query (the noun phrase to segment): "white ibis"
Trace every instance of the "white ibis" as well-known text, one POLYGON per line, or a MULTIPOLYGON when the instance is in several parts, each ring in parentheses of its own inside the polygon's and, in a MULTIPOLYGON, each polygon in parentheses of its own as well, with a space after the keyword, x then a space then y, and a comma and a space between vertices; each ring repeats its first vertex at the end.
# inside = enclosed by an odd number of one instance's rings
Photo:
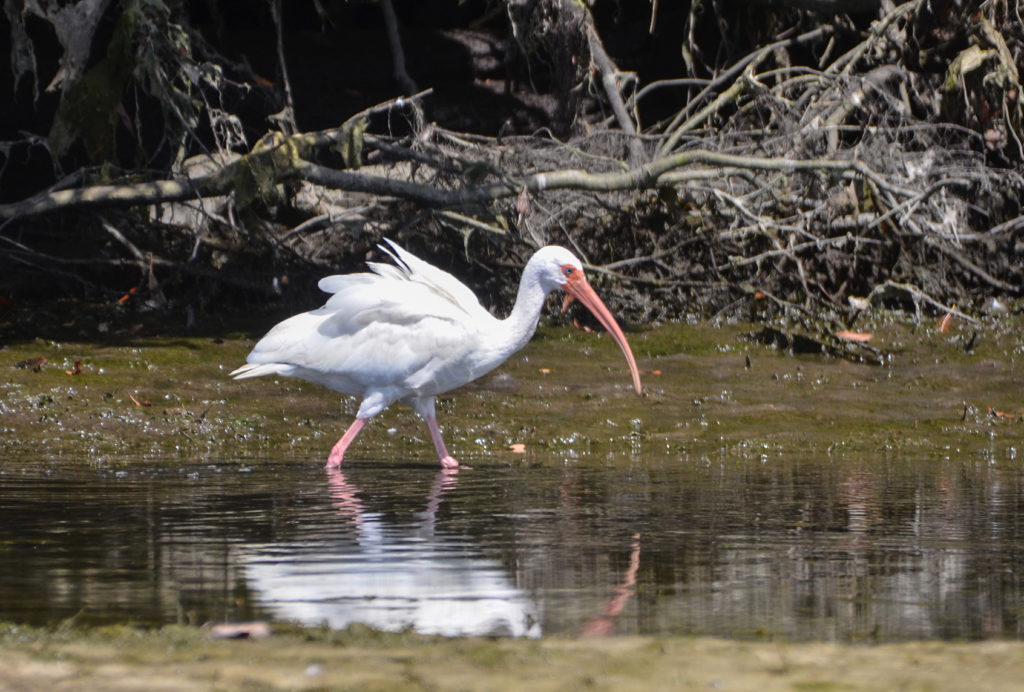
POLYGON ((323 307, 289 318, 278 324, 257 343, 244 365, 230 373, 236 379, 268 375, 295 376, 343 393, 363 396, 356 418, 330 452, 326 468, 338 468, 350 445, 368 420, 397 400, 410 405, 426 422, 442 467, 455 469, 459 464, 447 451, 435 417, 435 397, 467 383, 494 369, 527 343, 535 331, 548 292, 561 288, 586 306, 613 337, 626 357, 637 395, 642 389, 636 362, 624 334, 584 276, 580 261, 567 249, 550 245, 535 252, 524 269, 514 307, 506 320, 497 319, 484 309, 470 289, 450 274, 423 261, 389 240, 379 247, 393 259, 394 265, 369 262, 372 272, 330 276, 320 279, 319 288, 332 296, 323 307))

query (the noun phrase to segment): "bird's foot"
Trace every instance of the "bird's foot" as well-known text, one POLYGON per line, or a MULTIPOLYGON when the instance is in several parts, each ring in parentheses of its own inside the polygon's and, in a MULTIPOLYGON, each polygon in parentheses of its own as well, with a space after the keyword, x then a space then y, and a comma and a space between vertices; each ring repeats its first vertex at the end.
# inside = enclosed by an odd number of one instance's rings
POLYGON ((454 457, 450 455, 445 456, 440 458, 440 464, 443 469, 456 469, 459 467, 459 463, 454 457))
POLYGON ((325 468, 329 470, 339 468, 346 451, 365 424, 367 419, 357 417, 334 446, 329 455, 325 468))
POLYGON ((330 470, 339 468, 343 459, 344 451, 338 449, 337 444, 331 451, 324 469, 330 470))

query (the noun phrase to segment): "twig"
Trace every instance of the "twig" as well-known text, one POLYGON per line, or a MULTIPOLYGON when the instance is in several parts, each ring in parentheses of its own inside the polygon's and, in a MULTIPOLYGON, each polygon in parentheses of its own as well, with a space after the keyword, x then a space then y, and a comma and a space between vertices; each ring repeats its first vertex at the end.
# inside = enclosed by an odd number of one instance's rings
MULTIPOLYGON (((846 236, 832 238, 820 239, 792 245, 788 247, 765 251, 753 256, 746 257, 729 261, 727 266, 734 267, 741 267, 751 264, 755 264, 767 259, 783 255, 795 258, 795 254, 803 250, 812 248, 819 249, 823 247, 840 247, 854 240, 846 236)), ((871 242, 876 244, 880 241, 870 240, 871 242)))
POLYGON ((648 94, 659 89, 672 87, 695 86, 704 86, 709 83, 709 79, 697 78, 679 78, 671 79, 657 80, 646 85, 637 91, 632 100, 637 102, 648 94))
POLYGON ((130 241, 117 229, 107 221, 101 218, 101 224, 105 230, 129 251, 138 262, 140 267, 145 271, 147 264, 146 256, 130 241))
POLYGON ((971 187, 972 181, 961 178, 948 178, 934 183, 919 194, 891 208, 885 213, 874 218, 870 224, 869 228, 879 228, 892 217, 899 213, 907 215, 913 213, 916 207, 928 199, 938 191, 947 186, 956 186, 971 187))
POLYGON ((508 234, 504 229, 484 223, 462 214, 447 210, 440 210, 435 212, 435 216, 440 217, 449 221, 500 236, 504 236, 508 234))
POLYGON ((272 18, 275 28, 277 57, 281 72, 281 77, 284 88, 285 106, 279 114, 271 117, 279 121, 285 134, 292 135, 298 131, 295 116, 293 95, 285 58, 283 34, 283 22, 281 10, 282 0, 270 0, 270 6, 272 18))
POLYGON ((876 40, 887 31, 890 25, 898 19, 905 15, 918 10, 924 0, 910 0, 909 2, 896 6, 894 10, 879 20, 872 23, 871 30, 868 38, 846 53, 838 58, 829 66, 825 69, 825 73, 834 73, 849 74, 860 57, 869 50, 876 40))
MULTIPOLYGON (((600 76, 602 87, 618 123, 620 128, 631 137, 628 141, 631 164, 636 165, 646 158, 642 145, 636 138, 637 128, 626 107, 619 89, 619 78, 621 73, 608 55, 599 36, 590 11, 582 3, 577 11, 583 12, 583 22, 589 49, 592 59, 600 76)), ((577 7, 573 0, 563 0, 563 7, 567 10, 577 7)))
POLYGON ((1003 290, 1015 292, 1022 288, 996 278, 947 244, 938 242, 938 240, 930 236, 925 236, 924 241, 952 259, 966 269, 990 285, 1003 290))
MULTIPOLYGON (((666 132, 673 132, 690 112, 690 108, 700 103, 715 90, 724 85, 732 83, 738 76, 742 74, 751 63, 759 63, 768 55, 780 48, 800 45, 813 42, 824 36, 831 34, 833 30, 832 26, 826 24, 806 33, 790 38, 781 40, 755 50, 749 53, 706 85, 690 102, 690 106, 684 108, 668 126, 666 132)), ((658 151, 663 154, 671 149, 661 146, 658 151)))
POLYGON ((909 294, 916 305, 919 300, 924 302, 944 312, 948 312, 974 325, 980 325, 980 321, 958 310, 955 306, 947 305, 933 298, 918 287, 911 284, 888 280, 874 288, 868 296, 869 300, 889 289, 893 289, 909 294))
POLYGON ((346 216, 360 213, 367 210, 369 207, 365 205, 364 206, 349 208, 334 212, 323 213, 308 219, 292 228, 284 235, 280 238, 281 242, 285 242, 295 237, 300 236, 308 232, 319 230, 337 222, 346 216))
MULTIPOLYGON (((699 124, 726 105, 734 103, 747 91, 751 82, 745 73, 738 78, 726 91, 722 93, 712 102, 681 124, 673 131, 659 148, 659 154, 666 155, 674 149, 683 135, 689 132, 699 124)), ((761 59, 767 57, 768 53, 763 53, 761 59)))
POLYGON ((989 238, 1003 233, 1015 231, 1024 227, 1024 215, 1021 215, 993 227, 981 234, 977 234, 979 238, 989 238))

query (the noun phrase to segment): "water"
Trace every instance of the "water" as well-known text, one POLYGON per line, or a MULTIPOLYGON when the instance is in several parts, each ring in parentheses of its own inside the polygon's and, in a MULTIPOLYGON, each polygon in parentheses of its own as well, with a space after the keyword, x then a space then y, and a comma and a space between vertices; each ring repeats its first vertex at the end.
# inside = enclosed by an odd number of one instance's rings
POLYGON ((384 629, 455 635, 500 635, 664 633, 853 641, 1019 637, 1024 626, 1024 468, 1014 460, 993 461, 973 455, 826 456, 807 452, 753 456, 664 454, 608 463, 551 457, 509 461, 482 458, 458 473, 442 473, 420 462, 354 459, 339 473, 326 473, 319 462, 262 460, 200 463, 76 464, 51 460, 0 466, 0 619, 48 625, 70 618, 82 623, 202 623, 260 618, 341 627, 358 622, 384 629))

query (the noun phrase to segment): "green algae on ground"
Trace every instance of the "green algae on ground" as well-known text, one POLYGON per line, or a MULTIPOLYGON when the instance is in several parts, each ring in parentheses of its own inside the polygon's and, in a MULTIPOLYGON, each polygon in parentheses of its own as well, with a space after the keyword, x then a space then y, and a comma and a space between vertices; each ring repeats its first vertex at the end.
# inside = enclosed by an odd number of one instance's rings
POLYGON ((45 630, 0 624, 0 689, 23 690, 250 690, 538 690, 594 689, 598 690, 707 689, 750 690, 832 689, 853 690, 906 689, 973 690, 983 681, 985 689, 1018 690, 1024 677, 1024 644, 1017 642, 943 643, 930 642, 864 646, 812 643, 749 642, 687 637, 631 637, 525 640, 475 638, 449 639, 402 634, 384 634, 356 626, 345 631, 280 627, 270 638, 258 640, 213 640, 206 630, 174 626, 149 631, 125 627, 45 630))
MULTIPOLYGON (((974 353, 965 353, 960 332, 949 334, 890 323, 880 324, 879 347, 893 349, 886 366, 859 364, 822 356, 791 356, 747 341, 750 326, 668 325, 629 336, 643 372, 646 397, 632 395, 623 359, 610 339, 572 330, 542 328, 533 343, 497 371, 439 400, 439 418, 454 454, 467 460, 497 454, 513 463, 518 457, 505 451, 510 443, 523 443, 528 452, 604 461, 647 455, 763 455, 798 450, 834 454, 869 449, 909 449, 941 457, 945 449, 1000 456, 1020 442, 1022 374, 1017 366, 1022 351, 1015 320, 1007 318, 972 338, 974 353), (1011 415, 991 416, 988 407, 1011 415)), ((0 364, 9 374, 0 387, 3 437, 0 452, 6 463, 20 455, 95 461, 136 457, 228 460, 272 456, 322 458, 349 422, 359 402, 299 380, 278 377, 234 382, 227 374, 244 359, 252 340, 195 338, 139 338, 128 344, 33 341, 0 348, 0 364), (16 364, 46 358, 39 370, 16 364)), ((429 460, 432 451, 424 427, 411 411, 397 404, 366 428, 351 455, 398 454, 429 460)))

